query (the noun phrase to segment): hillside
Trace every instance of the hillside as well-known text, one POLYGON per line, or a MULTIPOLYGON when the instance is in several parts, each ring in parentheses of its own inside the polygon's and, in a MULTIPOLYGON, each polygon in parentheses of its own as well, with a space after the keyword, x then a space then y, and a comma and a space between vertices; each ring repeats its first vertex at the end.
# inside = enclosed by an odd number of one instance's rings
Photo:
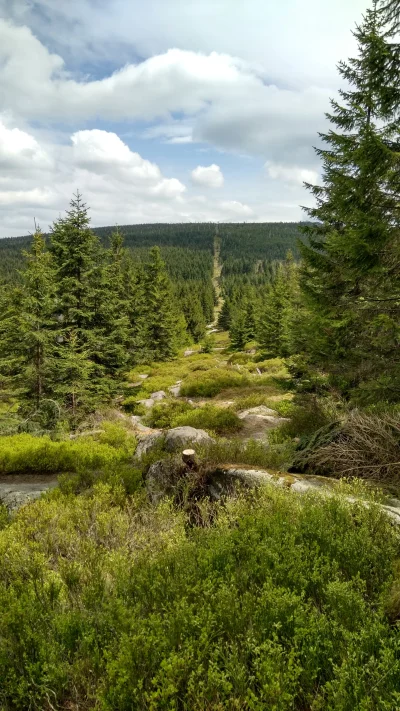
MULTIPOLYGON (((123 225, 118 228, 124 238, 125 246, 137 256, 143 257, 153 245, 160 247, 172 278, 191 278, 191 271, 184 262, 194 260, 198 262, 205 258, 192 253, 189 260, 181 260, 179 250, 185 249, 191 252, 206 252, 212 255, 214 238, 217 225, 210 223, 200 224, 183 224, 123 225)), ((236 263, 238 271, 251 271, 257 260, 275 260, 284 258, 289 249, 297 255, 297 241, 300 236, 297 223, 267 223, 247 224, 217 224, 221 239, 223 260, 228 266, 230 261, 236 263)), ((29 248, 32 238, 27 236, 8 239, 0 239, 0 280, 13 280, 17 271, 21 265, 21 251, 29 248)), ((94 233, 99 236, 103 246, 107 246, 110 237, 115 227, 94 228, 94 233)), ((198 271, 194 266, 194 271, 197 275, 198 271)))

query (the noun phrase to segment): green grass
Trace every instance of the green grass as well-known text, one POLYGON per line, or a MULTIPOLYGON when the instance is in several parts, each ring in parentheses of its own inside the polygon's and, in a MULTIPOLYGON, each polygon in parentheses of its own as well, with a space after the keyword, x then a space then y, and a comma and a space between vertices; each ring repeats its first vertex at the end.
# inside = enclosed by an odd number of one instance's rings
POLYGON ((342 497, 297 496, 270 487, 247 498, 239 497, 217 510, 210 528, 188 529, 181 513, 174 512, 168 502, 153 510, 138 498, 126 499, 119 487, 97 485, 91 495, 75 497, 57 492, 22 510, 0 533, 0 707, 8 711, 78 708, 95 708, 104 711, 206 711, 238 710, 267 711, 341 710, 392 711, 400 705, 400 664, 398 630, 394 625, 398 595, 395 586, 387 599, 399 550, 397 531, 377 508, 347 503, 342 497))

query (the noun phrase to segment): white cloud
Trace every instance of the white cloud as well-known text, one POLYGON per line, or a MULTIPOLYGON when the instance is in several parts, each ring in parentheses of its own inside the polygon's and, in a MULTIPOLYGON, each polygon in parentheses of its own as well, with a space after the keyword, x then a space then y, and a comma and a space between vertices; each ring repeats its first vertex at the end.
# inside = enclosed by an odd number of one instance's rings
POLYGON ((67 74, 62 58, 50 53, 28 29, 0 19, 0 110, 8 109, 22 119, 52 122, 103 120, 155 120, 162 117, 164 123, 148 128, 144 134, 151 138, 162 138, 174 145, 195 141, 206 142, 223 149, 262 155, 278 163, 285 152, 292 157, 312 160, 311 146, 318 132, 324 125, 324 113, 329 105, 330 91, 316 87, 284 89, 268 83, 265 71, 236 57, 214 51, 207 55, 189 50, 172 49, 136 64, 129 64, 102 79, 76 81, 67 74), (181 120, 171 118, 172 113, 182 114, 181 120))
POLYGON ((224 184, 224 177, 220 167, 215 164, 208 166, 199 166, 191 172, 191 178, 193 183, 198 186, 208 188, 221 188, 224 184))
POLYGON ((47 37, 49 44, 72 61, 77 57, 93 60, 112 57, 120 66, 130 61, 133 51, 137 56, 146 57, 163 53, 172 46, 208 53, 216 49, 222 53, 240 56, 252 63, 256 62, 268 68, 271 80, 292 86, 316 84, 323 86, 336 85, 336 66, 338 61, 350 55, 354 47, 351 30, 371 3, 367 0, 338 0, 325 4, 321 13, 321 0, 281 0, 277 2, 262 0, 248 0, 244 2, 228 0, 188 0, 184 3, 179 0, 114 0, 110 2, 99 2, 92 0, 71 0, 60 2, 48 0, 0 0, 0 14, 13 17, 17 22, 25 22, 47 37))
POLYGON ((265 166, 268 174, 271 179, 299 185, 303 185, 304 182, 314 184, 318 182, 318 172, 310 169, 293 166, 282 165, 270 162, 267 162, 265 166))
POLYGON ((0 179, 0 203, 2 215, 0 236, 12 236, 32 231, 35 217, 44 230, 67 208, 72 194, 79 188, 91 210, 92 221, 95 226, 110 224, 128 224, 137 222, 228 221, 252 218, 255 214, 252 208, 241 202, 233 200, 214 201, 202 195, 190 196, 182 182, 175 177, 165 177, 158 165, 147 160, 130 149, 116 133, 96 129, 78 131, 72 134, 69 144, 62 147, 55 145, 51 154, 49 145, 44 149, 33 135, 14 127, 7 127, 0 120, 0 163, 3 167, 0 179), (14 172, 17 165, 24 168, 16 177, 14 172))
POLYGON ((238 201, 233 200, 231 201, 225 201, 220 204, 222 210, 231 215, 231 220, 233 215, 236 217, 240 217, 244 218, 253 215, 253 210, 249 206, 238 201))
POLYGON ((51 159, 41 147, 32 135, 15 127, 10 128, 6 125, 5 121, 0 119, 0 170, 16 174, 21 177, 26 172, 32 173, 32 169, 47 169, 51 163, 51 159))

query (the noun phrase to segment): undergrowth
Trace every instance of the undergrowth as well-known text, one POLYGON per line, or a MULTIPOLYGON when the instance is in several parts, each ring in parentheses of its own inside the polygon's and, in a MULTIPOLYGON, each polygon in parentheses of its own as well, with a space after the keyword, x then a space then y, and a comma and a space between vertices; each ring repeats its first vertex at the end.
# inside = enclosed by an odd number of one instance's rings
POLYGON ((0 707, 8 711, 95 707, 104 711, 149 711, 242 709, 292 711, 338 709, 342 711, 394 709, 400 705, 400 665, 398 632, 393 625, 397 600, 393 569, 399 552, 398 537, 385 515, 375 506, 351 505, 338 495, 327 498, 312 495, 302 498, 271 487, 227 502, 209 528, 186 528, 183 515, 165 501, 156 509, 145 504, 140 495, 127 499, 121 487, 99 484, 86 496, 69 496, 58 491, 24 509, 0 534, 0 707))

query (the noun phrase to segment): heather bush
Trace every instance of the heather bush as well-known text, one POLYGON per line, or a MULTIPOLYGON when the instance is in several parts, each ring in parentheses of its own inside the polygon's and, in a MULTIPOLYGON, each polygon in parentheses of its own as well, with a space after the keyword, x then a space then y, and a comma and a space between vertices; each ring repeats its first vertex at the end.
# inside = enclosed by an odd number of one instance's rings
POLYGON ((0 534, 0 707, 8 711, 77 708, 127 711, 243 709, 293 711, 335 709, 393 710, 400 704, 400 671, 398 631, 393 625, 396 593, 388 594, 399 549, 397 532, 378 507, 350 504, 343 497, 297 496, 272 487, 230 500, 217 509, 212 526, 187 529, 183 513, 175 512, 167 501, 155 508, 144 503, 140 494, 128 499, 121 486, 97 484, 89 494, 75 496, 57 491, 24 509, 0 534))

